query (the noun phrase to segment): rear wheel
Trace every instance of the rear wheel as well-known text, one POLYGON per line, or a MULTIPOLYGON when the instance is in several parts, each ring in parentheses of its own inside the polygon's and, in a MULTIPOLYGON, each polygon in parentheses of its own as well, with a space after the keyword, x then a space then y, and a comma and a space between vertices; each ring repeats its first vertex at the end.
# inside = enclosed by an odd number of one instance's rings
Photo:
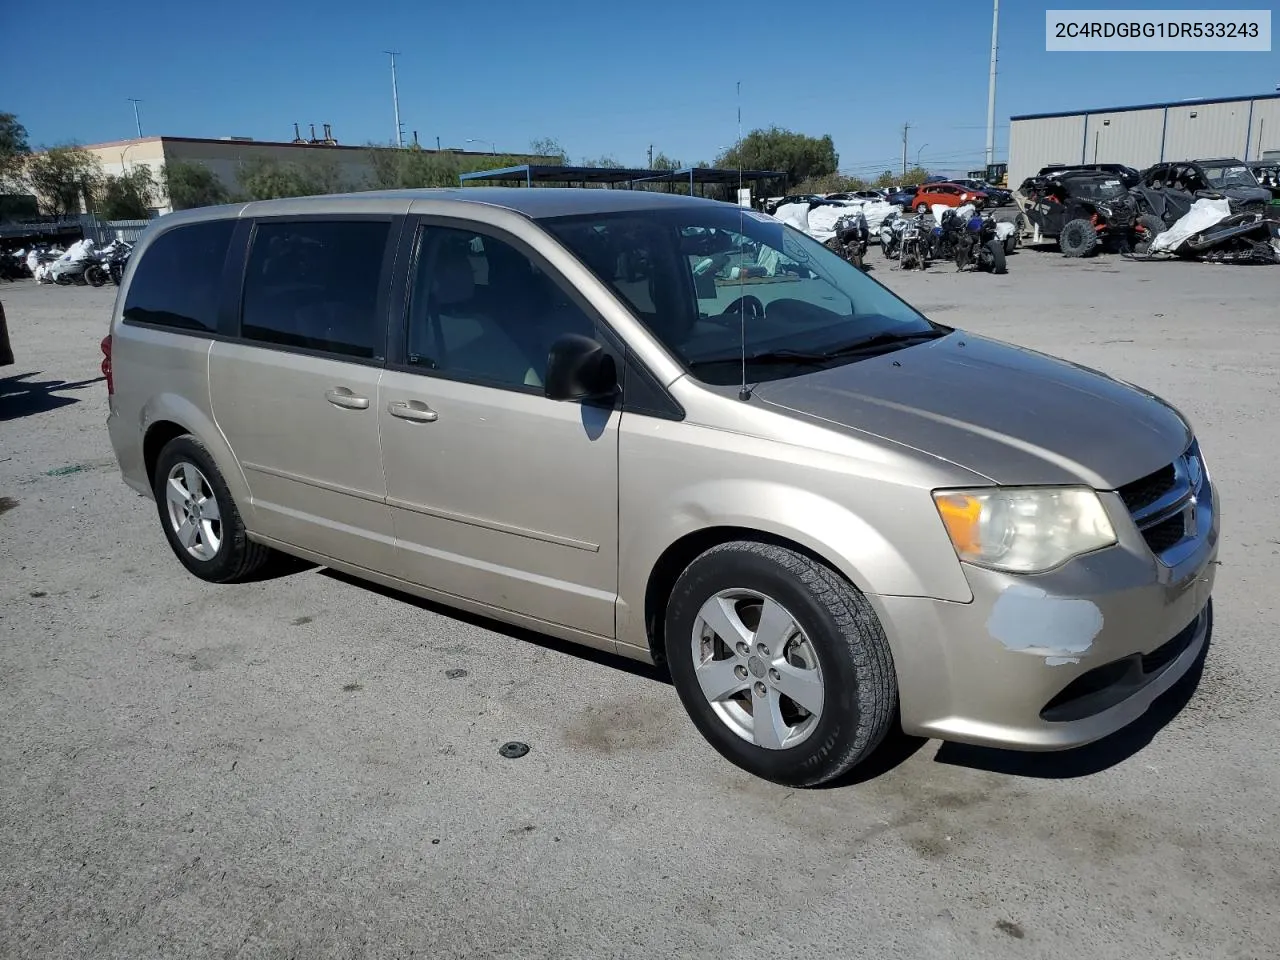
POLYGON ((725 758, 755 775, 784 784, 809 787, 833 779, 865 759, 882 740, 896 719, 897 689, 889 647, 878 619, 864 596, 830 568, 782 546, 742 541, 715 546, 696 559, 678 579, 668 604, 665 621, 666 650, 671 673, 681 700, 702 734, 725 758))
POLYGON ((162 450, 157 460, 153 478, 153 490, 162 526, 171 547, 181 563, 195 576, 210 582, 227 583, 248 579, 274 555, 271 549, 248 539, 244 524, 223 477, 204 445, 190 434, 172 439, 162 450))
POLYGON ((1158 235, 1167 229, 1162 219, 1152 214, 1143 214, 1138 217, 1133 248, 1134 252, 1143 256, 1150 252, 1151 243, 1158 235))
POLYGON ((986 246, 989 256, 989 266, 992 273, 997 274, 1003 274, 1007 272, 1004 243, 997 239, 992 239, 987 242, 986 246))
POLYGON ((85 279, 92 287, 102 287, 107 281, 107 274, 103 267, 94 263, 85 269, 85 279))
POLYGON ((1084 257, 1094 253, 1099 244, 1099 238, 1096 230, 1090 221, 1082 218, 1078 218, 1070 221, 1063 226, 1059 239, 1059 245, 1063 254, 1068 257, 1084 257))

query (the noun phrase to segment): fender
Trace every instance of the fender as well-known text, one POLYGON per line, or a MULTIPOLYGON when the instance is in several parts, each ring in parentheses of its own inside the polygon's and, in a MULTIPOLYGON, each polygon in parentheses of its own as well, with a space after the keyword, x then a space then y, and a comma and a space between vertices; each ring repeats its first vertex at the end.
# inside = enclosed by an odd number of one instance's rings
POLYGON ((865 594, 930 597, 959 602, 971 602, 972 594, 940 520, 934 525, 922 520, 909 537, 890 537, 880 526, 901 522, 904 516, 923 518, 937 516, 928 492, 898 488, 898 501, 861 514, 824 495, 774 480, 725 479, 680 488, 645 512, 644 522, 628 524, 625 506, 620 530, 618 643, 648 650, 648 640, 643 613, 649 578, 662 553, 685 536, 716 527, 743 528, 794 541, 825 560, 865 594))
POLYGON ((141 408, 139 415, 140 436, 145 437, 148 430, 157 423, 167 421, 175 423, 194 436, 206 447, 226 482, 236 506, 248 530, 256 528, 253 503, 246 478, 223 433, 210 416, 198 406, 182 396, 171 392, 164 392, 150 397, 141 408))

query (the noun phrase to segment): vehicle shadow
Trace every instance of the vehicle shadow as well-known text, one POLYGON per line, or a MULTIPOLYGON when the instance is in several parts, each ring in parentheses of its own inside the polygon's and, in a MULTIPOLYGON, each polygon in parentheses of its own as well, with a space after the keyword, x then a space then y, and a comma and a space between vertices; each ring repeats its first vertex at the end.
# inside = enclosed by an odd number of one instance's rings
POLYGON ((936 762, 1009 775, 1045 779, 1071 779, 1093 775, 1125 761, 1146 747, 1163 728, 1185 708, 1195 694, 1200 683, 1211 643, 1207 643, 1199 657, 1185 675, 1167 691, 1153 702, 1146 713, 1125 728, 1095 743, 1067 751, 1043 753, 1031 753, 945 742, 934 756, 936 762))
POLYGON ((37 371, 0 378, 0 421, 7 421, 52 410, 79 402, 79 397, 62 395, 63 391, 78 390, 103 381, 103 376, 85 380, 72 382, 60 380, 34 381, 29 379, 38 375, 37 371))
POLYGON ((431 601, 346 574, 330 568, 322 568, 320 572, 330 578, 439 615, 508 636, 513 639, 668 685, 672 683, 666 668, 648 665, 623 656, 563 640, 535 631, 515 626, 487 617, 431 601))

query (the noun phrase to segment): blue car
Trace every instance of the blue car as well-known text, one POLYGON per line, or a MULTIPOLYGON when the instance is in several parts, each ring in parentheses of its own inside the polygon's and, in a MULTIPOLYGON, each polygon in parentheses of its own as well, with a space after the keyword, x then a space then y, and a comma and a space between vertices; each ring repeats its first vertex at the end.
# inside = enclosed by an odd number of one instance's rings
POLYGON ((889 203, 903 206, 905 208, 910 209, 913 203, 915 195, 918 191, 918 187, 914 186, 908 186, 906 187, 901 187, 887 193, 886 198, 889 203))

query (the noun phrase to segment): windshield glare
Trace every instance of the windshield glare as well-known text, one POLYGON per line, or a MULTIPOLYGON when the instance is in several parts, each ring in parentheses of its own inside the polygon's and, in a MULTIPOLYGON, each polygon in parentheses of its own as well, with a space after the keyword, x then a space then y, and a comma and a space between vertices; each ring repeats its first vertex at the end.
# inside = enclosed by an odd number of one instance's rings
POLYGON ((1259 185, 1257 179, 1249 168, 1242 164, 1236 165, 1225 165, 1207 166, 1203 168, 1207 179, 1213 186, 1221 188, 1235 186, 1255 187, 1259 185))
MULTIPOLYGON (((728 204, 545 219, 541 224, 619 295, 641 322, 699 379, 712 384, 737 384, 744 347, 752 383, 814 369, 812 359, 791 364, 751 363, 749 359, 782 350, 821 355, 881 335, 929 334, 941 330, 877 282, 810 237, 772 217, 728 204)), ((829 364, 852 362, 857 356, 823 361, 829 364)))

